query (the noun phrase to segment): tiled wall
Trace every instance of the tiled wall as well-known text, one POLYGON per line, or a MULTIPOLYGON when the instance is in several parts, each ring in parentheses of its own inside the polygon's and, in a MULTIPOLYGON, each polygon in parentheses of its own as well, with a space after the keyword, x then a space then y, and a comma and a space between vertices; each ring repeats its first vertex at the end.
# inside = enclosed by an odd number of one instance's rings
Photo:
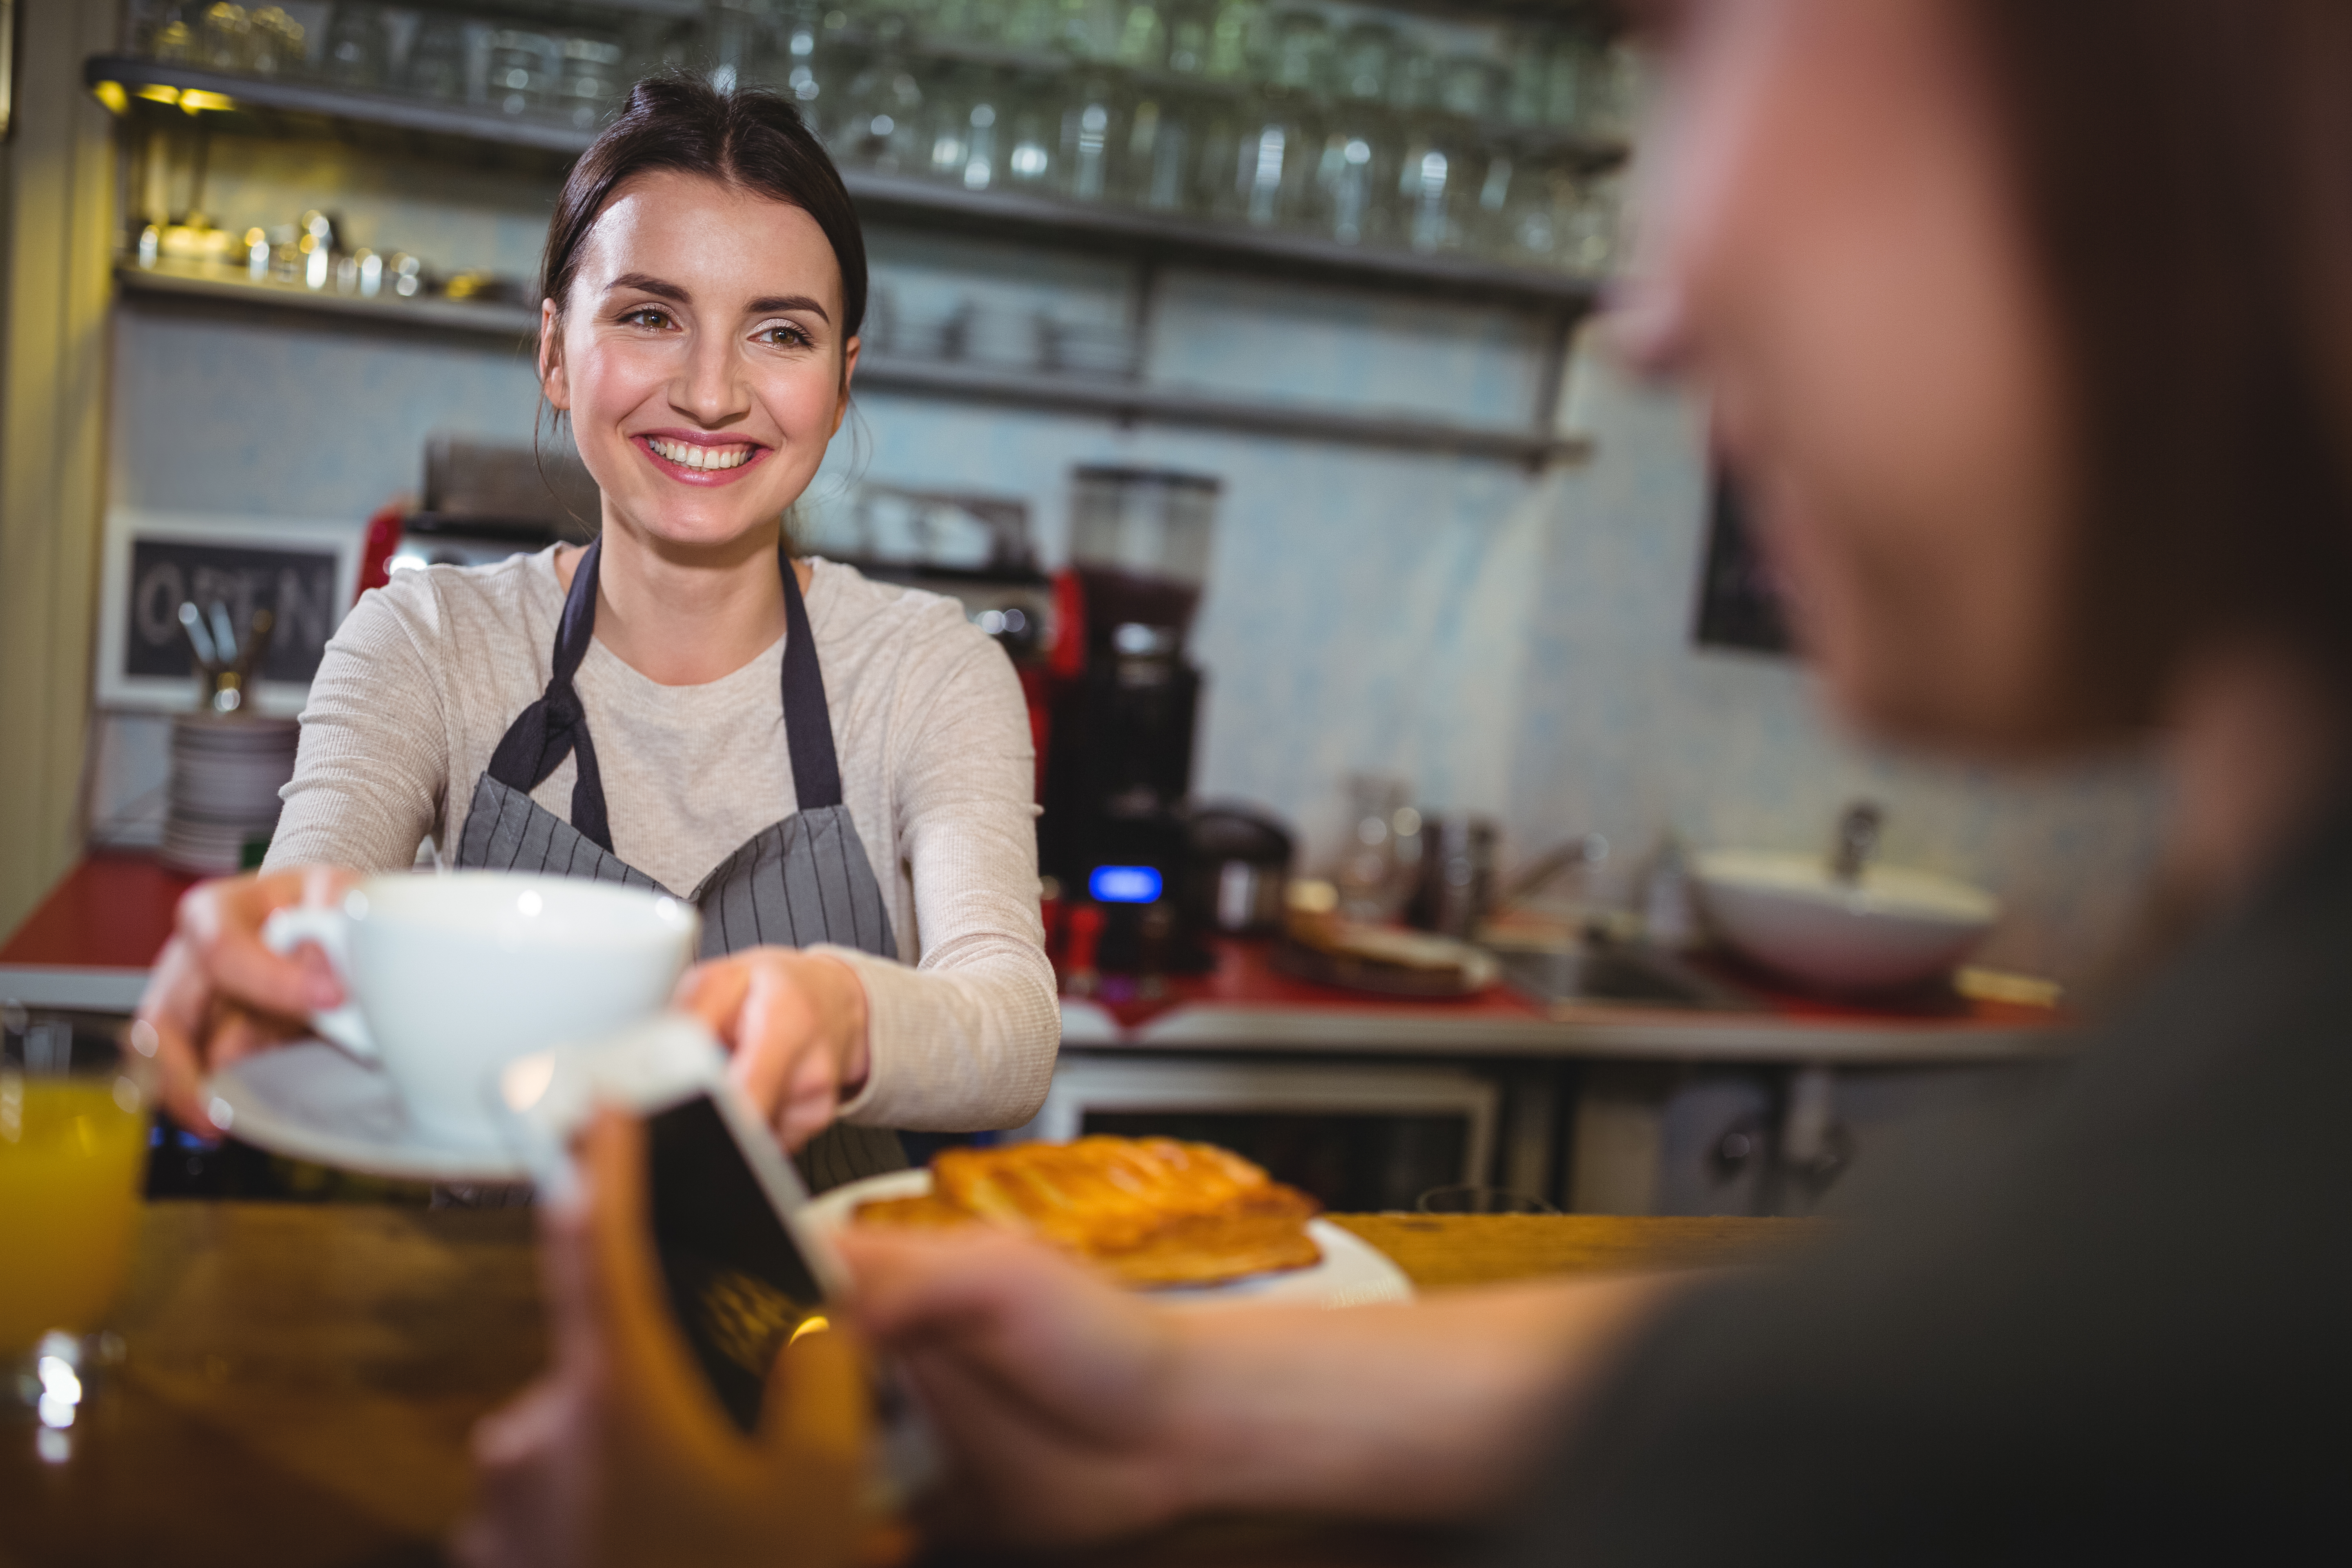
MULTIPOLYGON (((1031 501, 1045 558, 1059 559, 1073 465, 1110 460, 1184 468, 1225 480, 1213 576, 1194 644, 1211 677, 1197 780, 1202 794, 1259 800, 1300 822, 1319 855, 1337 840, 1345 773, 1371 767, 1410 776, 1429 805, 1487 809, 1503 818, 1512 857, 1595 829, 1620 845, 1619 879, 1670 829, 1695 844, 1811 847, 1847 799, 1866 793, 1889 806, 1888 858, 1950 871, 1997 889, 2011 911, 1988 957, 2062 976, 2090 973, 2127 925, 2154 855, 2160 794, 2148 769, 2127 763, 2018 780, 1883 758, 1828 732, 1799 669, 1785 661, 1695 650, 1688 636, 1705 499, 1693 415, 1678 397, 1627 385, 1589 361, 1577 399, 1597 445, 1591 461, 1537 478, 1511 464, 1107 422, 869 392, 816 486, 820 499, 851 478, 1016 495, 1031 501)), ((524 356, 477 342, 390 335, 336 322, 130 304, 117 322, 112 500, 155 509, 354 520, 418 480, 424 437, 435 429, 527 440, 535 393, 524 356)), ((1538 372, 1532 346, 1504 312, 1180 273, 1168 279, 1148 362, 1154 378, 1265 396, 1513 424, 1528 405, 1538 372)), ((1116 269, 1031 253, 876 234, 877 273, 904 331, 972 293, 1000 341, 1016 344, 1040 299, 1077 316, 1121 320, 1125 280, 1116 269)), ((426 246, 390 231, 432 227, 445 262, 523 267, 540 220, 526 203, 437 208, 394 178, 380 175, 387 203, 365 241, 426 246)), ((254 153, 217 179, 224 222, 261 221, 333 173, 279 151, 254 153)))

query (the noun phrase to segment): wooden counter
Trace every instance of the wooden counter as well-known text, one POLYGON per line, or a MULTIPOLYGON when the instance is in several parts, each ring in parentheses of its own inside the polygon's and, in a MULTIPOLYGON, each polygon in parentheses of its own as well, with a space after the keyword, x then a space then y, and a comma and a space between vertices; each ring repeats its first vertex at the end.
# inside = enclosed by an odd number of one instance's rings
MULTIPOLYGON (((32 1422, 21 1414, 0 1424, 0 1562, 389 1565, 439 1562, 437 1544, 467 1500, 467 1432, 475 1420, 529 1380, 543 1359, 543 1337, 528 1211, 444 1212, 353 1206, 177 1203, 151 1205, 118 1325, 128 1352, 121 1366, 97 1373, 62 1462, 40 1459, 32 1422)), ((1549 1275, 1743 1262, 1793 1244, 1808 1227, 1780 1221, 1366 1215, 1342 1217, 1427 1289, 1549 1275)), ((1359 1541, 1350 1532, 1215 1526, 1122 1552, 1119 1562, 1419 1561, 1396 1531, 1359 1541)))

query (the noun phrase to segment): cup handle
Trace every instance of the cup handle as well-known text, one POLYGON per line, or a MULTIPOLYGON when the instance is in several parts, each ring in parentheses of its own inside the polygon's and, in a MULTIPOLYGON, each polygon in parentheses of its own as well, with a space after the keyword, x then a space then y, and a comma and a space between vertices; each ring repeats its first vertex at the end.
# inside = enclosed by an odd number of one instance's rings
MULTIPOLYGON (((277 910, 266 919, 260 934, 263 944, 280 955, 289 955, 303 943, 315 943, 349 989, 348 917, 338 908, 297 907, 277 910)), ((322 1037, 369 1066, 380 1065, 382 1059, 356 1005, 347 1001, 341 1007, 312 1013, 309 1021, 322 1037)))

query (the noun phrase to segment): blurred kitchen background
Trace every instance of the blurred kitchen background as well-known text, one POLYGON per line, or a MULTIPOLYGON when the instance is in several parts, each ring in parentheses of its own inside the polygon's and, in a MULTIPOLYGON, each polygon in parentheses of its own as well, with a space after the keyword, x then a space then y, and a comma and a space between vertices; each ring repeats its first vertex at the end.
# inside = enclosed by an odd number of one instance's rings
POLYGON ((1824 722, 1707 464, 1705 409, 1612 369, 1591 323, 1634 216, 1642 69, 1597 8, 1510 0, 1383 5, 1263 0, 484 0, 478 4, 19 4, 6 186, 8 290, 0 575, 0 930, 15 929, 89 853, 239 856, 236 835, 203 843, 173 718, 239 679, 247 712, 295 712, 308 655, 369 574, 433 560, 481 560, 578 530, 559 450, 538 487, 533 270, 561 173, 636 75, 674 65, 792 94, 833 150, 866 220, 875 285, 854 416, 793 524, 808 548, 958 594, 1024 667, 1047 749, 1047 869, 1073 1022, 1049 1130, 1181 1124, 1249 1144, 1234 1116, 1265 1110, 1255 1152, 1312 1164, 1334 1203, 1405 1203, 1431 1185, 1492 1185, 1563 1205, 1702 1211, 1807 1207, 1884 1106, 1975 1093, 1986 1067, 2061 1049, 2052 998, 2095 990, 2138 933, 2164 794, 2147 758, 2027 778, 1955 771, 1855 748, 1824 722), (1450 864, 1483 904, 1544 868, 1492 950, 1682 952, 1723 928, 1696 885, 1710 851, 1828 855, 1851 805, 1867 803, 1861 857, 1988 891, 2000 906, 1966 984, 1860 991, 1749 956, 1704 971, 1771 1024, 1714 1036, 1608 1034, 1640 984, 1522 984, 1514 1001, 1349 1002, 1403 972, 1484 984, 1443 953, 1351 951, 1331 924, 1479 929, 1437 905, 1450 864), (257 670, 199 681, 177 610, 211 592, 242 640, 269 607, 257 670), (1204 860, 1278 865, 1261 919, 1185 886, 1204 860), (1359 969, 1266 976, 1213 943, 1305 921, 1281 947, 1359 969), (1389 1133, 1317 1142, 1316 1124, 1400 1107, 1389 1133), (1189 1001, 1225 1020, 1195 1038, 1170 1023, 1189 1001), (1331 1020, 1302 1035, 1295 1016, 1328 993, 1331 1020))

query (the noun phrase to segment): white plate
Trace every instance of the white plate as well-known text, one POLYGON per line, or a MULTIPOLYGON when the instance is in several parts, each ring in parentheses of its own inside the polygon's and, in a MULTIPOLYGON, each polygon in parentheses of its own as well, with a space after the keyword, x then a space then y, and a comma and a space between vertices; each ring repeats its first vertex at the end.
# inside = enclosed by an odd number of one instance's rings
MULTIPOLYGON (((1352 1233, 1320 1218, 1308 1222, 1308 1233, 1322 1249, 1323 1261, 1313 1268, 1255 1275, 1213 1286, 1165 1289, 1152 1292, 1155 1299, 1173 1303, 1280 1300, 1342 1307, 1412 1300, 1414 1293, 1407 1277, 1391 1259, 1352 1233)), ((844 1227, 858 1205, 881 1199, 919 1195, 929 1192, 930 1172, 919 1169, 874 1176, 834 1189, 813 1199, 806 1212, 812 1220, 829 1230, 844 1227)))
POLYGON ((219 1071, 211 1080, 210 1094, 226 1102, 231 1114, 225 1129, 240 1141, 293 1158, 372 1175, 415 1181, 467 1184, 500 1184, 528 1181, 528 1172, 502 1144, 460 1145, 431 1141, 414 1130, 389 1079, 326 1043, 311 1041, 254 1055, 219 1071))

